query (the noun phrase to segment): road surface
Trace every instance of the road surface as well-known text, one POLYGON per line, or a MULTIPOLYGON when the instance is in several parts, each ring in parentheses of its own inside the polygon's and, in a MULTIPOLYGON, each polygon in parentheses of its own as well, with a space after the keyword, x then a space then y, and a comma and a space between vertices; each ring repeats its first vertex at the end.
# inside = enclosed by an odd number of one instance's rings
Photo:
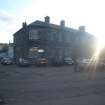
POLYGON ((4 99, 6 103, 6 105, 105 105, 105 71, 103 70, 92 71, 88 71, 74 72, 73 68, 69 66, 57 67, 36 67, 34 66, 25 68, 21 67, 18 67, 14 65, 12 66, 1 66, 0 64, 0 97, 1 95, 4 99))

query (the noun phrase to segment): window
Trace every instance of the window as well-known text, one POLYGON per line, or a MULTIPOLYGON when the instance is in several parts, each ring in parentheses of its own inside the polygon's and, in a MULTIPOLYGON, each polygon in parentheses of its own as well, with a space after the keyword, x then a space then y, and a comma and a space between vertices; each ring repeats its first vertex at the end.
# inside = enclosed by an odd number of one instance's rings
POLYGON ((29 38, 30 40, 35 39, 39 39, 38 32, 37 30, 30 30, 29 33, 29 38))
POLYGON ((52 31, 52 40, 56 40, 57 42, 58 38, 58 35, 56 31, 52 31))
POLYGON ((29 50, 29 57, 33 57, 33 58, 37 57, 38 49, 38 47, 31 47, 29 50))

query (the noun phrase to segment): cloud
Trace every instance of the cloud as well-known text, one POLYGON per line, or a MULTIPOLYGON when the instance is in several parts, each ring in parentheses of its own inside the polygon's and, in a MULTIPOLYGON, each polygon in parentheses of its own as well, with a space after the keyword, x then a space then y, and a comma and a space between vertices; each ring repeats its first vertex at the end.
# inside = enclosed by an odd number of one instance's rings
POLYGON ((66 21, 66 26, 72 27, 74 28, 78 28, 79 25, 85 25, 86 27, 86 31, 87 31, 96 35, 105 35, 104 27, 105 21, 105 15, 103 14, 105 9, 104 2, 104 0, 96 0, 98 1, 92 0, 51 0, 28 0, 7 0, 10 5, 12 4, 12 8, 11 10, 13 14, 3 10, 0 10, 0 43, 2 39, 6 41, 10 39, 12 40, 11 36, 20 28, 23 21, 25 21, 28 23, 30 23, 38 19, 44 21, 44 17, 48 14, 51 18, 51 23, 58 24, 59 24, 59 21, 63 19, 66 21))
POLYGON ((0 42, 5 43, 7 42, 8 44, 9 40, 13 42, 13 35, 21 26, 20 22, 21 24, 21 20, 18 19, 17 16, 14 15, 8 12, 1 10, 0 11, 0 42))
POLYGON ((0 11, 0 21, 3 22, 12 22, 14 20, 13 15, 10 14, 5 11, 1 10, 0 11))

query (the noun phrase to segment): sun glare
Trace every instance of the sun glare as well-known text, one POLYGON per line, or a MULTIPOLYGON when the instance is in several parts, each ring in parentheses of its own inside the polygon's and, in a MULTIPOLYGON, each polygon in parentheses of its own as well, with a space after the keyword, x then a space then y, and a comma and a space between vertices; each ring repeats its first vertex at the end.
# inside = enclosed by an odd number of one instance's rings
POLYGON ((101 38, 97 38, 96 46, 96 50, 94 56, 95 59, 99 59, 98 58, 102 50, 105 46, 105 40, 101 38))
MULTIPOLYGON (((96 60, 95 61, 94 68, 92 70, 92 78, 94 79, 96 71, 97 66, 97 62, 98 63, 100 58, 101 52, 105 47, 105 42, 103 37, 103 39, 101 38, 97 38, 96 43, 96 47, 94 55, 93 53, 92 59, 96 60)), ((88 65, 91 66, 93 64, 88 65)))

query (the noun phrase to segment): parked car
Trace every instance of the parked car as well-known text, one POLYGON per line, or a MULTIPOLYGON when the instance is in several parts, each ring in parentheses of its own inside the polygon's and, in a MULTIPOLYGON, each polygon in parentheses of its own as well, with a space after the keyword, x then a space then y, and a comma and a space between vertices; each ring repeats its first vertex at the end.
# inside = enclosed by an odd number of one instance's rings
POLYGON ((14 63, 13 59, 9 57, 5 57, 1 59, 1 64, 6 65, 10 65, 14 63))
POLYGON ((81 70, 88 69, 93 69, 96 65, 96 60, 92 59, 83 59, 78 62, 79 69, 83 69, 81 70))
POLYGON ((23 67, 27 67, 31 65, 30 64, 29 60, 28 60, 24 58, 19 58, 18 65, 23 67))
POLYGON ((105 68, 105 59, 100 59, 97 64, 97 67, 100 68, 105 68))
POLYGON ((31 63, 29 64, 35 65, 36 61, 37 58, 33 57, 28 57, 27 60, 31 63))
POLYGON ((36 65, 39 66, 47 66, 48 64, 48 59, 44 58, 38 58, 36 61, 36 65))
POLYGON ((64 64, 69 65, 73 65, 74 61, 70 58, 69 57, 64 59, 64 64))

